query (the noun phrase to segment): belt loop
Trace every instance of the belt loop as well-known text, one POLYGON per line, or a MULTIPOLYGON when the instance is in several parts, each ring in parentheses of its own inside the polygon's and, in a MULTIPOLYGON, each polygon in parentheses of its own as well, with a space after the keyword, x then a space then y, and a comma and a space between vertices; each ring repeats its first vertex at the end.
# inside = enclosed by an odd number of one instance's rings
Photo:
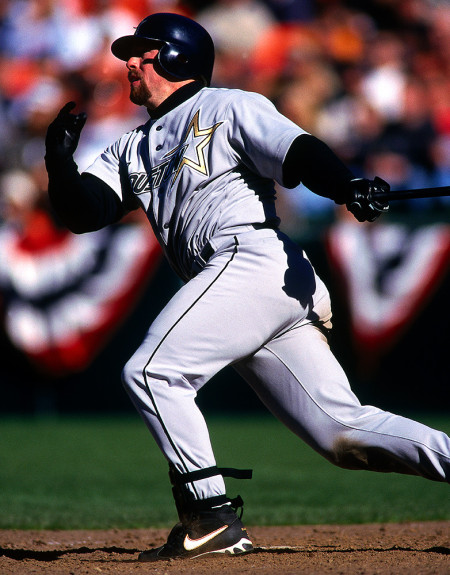
POLYGON ((210 242, 208 241, 202 249, 196 258, 202 266, 206 265, 210 258, 211 258, 215 251, 210 242))
POLYGON ((194 276, 198 274, 203 268, 207 263, 215 251, 210 242, 208 241, 197 256, 194 259, 192 266, 192 272, 194 276))

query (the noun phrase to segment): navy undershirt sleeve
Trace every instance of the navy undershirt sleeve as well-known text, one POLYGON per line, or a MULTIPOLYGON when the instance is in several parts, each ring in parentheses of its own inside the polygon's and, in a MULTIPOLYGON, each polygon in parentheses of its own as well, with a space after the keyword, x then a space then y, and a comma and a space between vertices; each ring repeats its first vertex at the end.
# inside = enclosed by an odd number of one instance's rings
POLYGON ((283 163, 283 183, 288 188, 292 188, 302 183, 313 192, 321 196, 327 197, 339 204, 345 203, 350 181, 355 177, 351 171, 324 142, 314 136, 307 134, 302 134, 296 138, 290 147, 283 163))
POLYGON ((66 227, 73 232, 79 234, 94 231, 116 222, 124 215, 124 210, 120 199, 111 187, 94 175, 86 173, 80 174, 73 158, 69 158, 58 166, 46 164, 49 177, 48 192, 51 204, 58 217, 66 227))

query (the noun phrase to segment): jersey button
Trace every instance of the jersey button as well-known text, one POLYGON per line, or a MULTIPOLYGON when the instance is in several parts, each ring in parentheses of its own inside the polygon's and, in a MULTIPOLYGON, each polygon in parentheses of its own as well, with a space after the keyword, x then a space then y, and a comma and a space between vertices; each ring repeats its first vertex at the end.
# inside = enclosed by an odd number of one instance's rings
POLYGON ((162 130, 162 126, 160 125, 159 124, 156 128, 156 131, 158 131, 162 130))
POLYGON ((166 223, 164 223, 163 227, 165 228, 163 229, 168 229, 170 225, 167 221, 166 223))
POLYGON ((161 145, 157 145, 156 148, 157 151, 161 150, 163 146, 161 145))

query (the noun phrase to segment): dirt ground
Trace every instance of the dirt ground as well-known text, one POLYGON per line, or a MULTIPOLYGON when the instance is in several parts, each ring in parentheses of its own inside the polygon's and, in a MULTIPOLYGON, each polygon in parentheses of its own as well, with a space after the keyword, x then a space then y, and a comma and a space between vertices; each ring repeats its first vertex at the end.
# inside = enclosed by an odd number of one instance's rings
POLYGON ((342 526, 327 526, 254 527, 247 529, 255 545, 255 552, 242 556, 231 557, 211 556, 203 559, 163 561, 153 564, 136 562, 140 550, 163 544, 168 530, 42 531, 0 530, 0 575, 76 575, 121 574, 202 575, 255 573, 260 574, 331 574, 366 575, 379 574, 450 575, 450 521, 436 522, 342 526))

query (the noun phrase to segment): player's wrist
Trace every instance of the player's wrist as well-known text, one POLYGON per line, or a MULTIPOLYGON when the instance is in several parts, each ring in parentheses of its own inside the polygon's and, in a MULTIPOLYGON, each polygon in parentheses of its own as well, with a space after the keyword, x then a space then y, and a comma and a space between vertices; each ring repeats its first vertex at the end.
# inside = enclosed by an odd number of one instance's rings
POLYGON ((72 155, 60 155, 56 153, 52 152, 47 152, 44 157, 45 163, 46 168, 49 175, 64 173, 68 168, 72 162, 75 163, 72 155))

